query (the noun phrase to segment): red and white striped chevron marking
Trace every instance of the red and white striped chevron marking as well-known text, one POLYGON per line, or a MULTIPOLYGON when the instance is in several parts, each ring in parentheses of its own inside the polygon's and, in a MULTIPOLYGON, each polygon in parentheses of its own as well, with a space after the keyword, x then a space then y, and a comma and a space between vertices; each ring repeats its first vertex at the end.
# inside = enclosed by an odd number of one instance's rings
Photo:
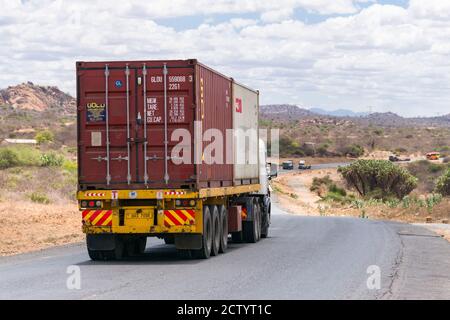
POLYGON ((101 193, 97 192, 87 192, 86 191, 85 196, 90 197, 104 197, 105 195, 105 193, 99 192, 101 193))

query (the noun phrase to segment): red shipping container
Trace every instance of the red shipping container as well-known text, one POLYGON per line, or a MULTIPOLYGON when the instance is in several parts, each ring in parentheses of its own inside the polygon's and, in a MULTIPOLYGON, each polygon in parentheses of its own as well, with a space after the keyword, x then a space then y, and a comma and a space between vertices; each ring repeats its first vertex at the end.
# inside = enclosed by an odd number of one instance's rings
MULTIPOLYGON (((219 129, 225 138, 227 129, 233 129, 233 110, 231 101, 232 79, 225 76, 193 60, 173 60, 167 61, 91 62, 77 62, 78 150, 79 189, 134 189, 157 188, 171 189, 180 188, 196 189, 210 187, 233 186, 233 164, 194 164, 194 121, 201 121, 201 133, 211 128, 219 129), (175 129, 184 129, 190 131, 191 141, 191 161, 186 164, 174 164, 171 158, 172 148, 180 142, 170 140, 175 129)), ((224 142, 224 161, 226 147, 224 142)), ((209 143, 204 141, 203 147, 209 143)), ((181 152, 180 156, 187 156, 181 152)))

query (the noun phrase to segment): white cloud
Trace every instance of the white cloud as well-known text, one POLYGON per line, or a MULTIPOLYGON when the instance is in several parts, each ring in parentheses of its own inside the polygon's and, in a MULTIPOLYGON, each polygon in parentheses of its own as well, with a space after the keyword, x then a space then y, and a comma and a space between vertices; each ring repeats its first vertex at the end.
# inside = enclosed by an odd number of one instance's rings
POLYGON ((371 105, 382 111, 389 107, 393 111, 408 115, 429 112, 447 112, 450 98, 450 63, 449 59, 450 19, 444 19, 448 1, 412 1, 408 8, 391 5, 372 4, 362 11, 357 6, 366 1, 337 0, 235 1, 229 0, 207 1, 116 1, 56 1, 42 0, 38 1, 0 0, 0 87, 30 80, 36 83, 57 85, 73 94, 75 88, 74 65, 76 60, 99 60, 196 58, 253 87, 260 89, 263 103, 303 103, 314 106, 349 107, 361 110, 371 105), (195 15, 226 14, 236 14, 225 22, 213 23, 224 19, 213 19, 194 28, 179 31, 156 22, 161 18, 195 15), (295 7, 318 14, 344 14, 311 25, 294 19, 295 7), (249 19, 239 14, 255 13, 261 20, 249 19))
POLYGON ((450 18, 450 1, 446 0, 410 0, 410 10, 413 15, 419 18, 434 19, 446 19, 450 18))
POLYGON ((261 20, 264 22, 277 22, 285 20, 291 18, 294 12, 292 8, 284 8, 280 9, 263 12, 261 15, 261 20))

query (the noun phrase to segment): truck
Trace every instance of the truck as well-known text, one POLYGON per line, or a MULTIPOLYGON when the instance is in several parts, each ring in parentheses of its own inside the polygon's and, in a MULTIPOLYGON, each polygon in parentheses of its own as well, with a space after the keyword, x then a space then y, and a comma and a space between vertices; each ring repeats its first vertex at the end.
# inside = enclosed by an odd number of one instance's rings
POLYGON ((78 166, 78 184, 77 197, 88 254, 92 260, 118 260, 144 253, 148 237, 157 237, 174 246, 182 256, 204 259, 226 252, 230 234, 232 241, 254 243, 268 236, 271 214, 269 175, 266 168, 266 146, 258 134, 259 92, 251 89, 193 59, 182 60, 114 61, 76 62, 78 166), (219 143, 222 137, 227 143, 219 143))

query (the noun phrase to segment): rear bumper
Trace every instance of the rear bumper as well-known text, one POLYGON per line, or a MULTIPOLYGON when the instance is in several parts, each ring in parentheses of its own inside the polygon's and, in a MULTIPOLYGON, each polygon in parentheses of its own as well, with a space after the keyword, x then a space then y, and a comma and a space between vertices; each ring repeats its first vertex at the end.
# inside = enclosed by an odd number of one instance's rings
POLYGON ((198 227, 202 217, 201 210, 189 208, 159 210, 155 207, 125 207, 106 210, 100 210, 86 209, 81 211, 83 232, 89 234, 109 233, 126 234, 144 234, 179 233, 200 233, 203 231, 198 227))
POLYGON ((156 235, 164 233, 200 233, 203 231, 198 227, 198 220, 201 220, 201 210, 189 209, 165 210, 159 210, 155 207, 126 207, 107 210, 95 210, 87 209, 81 211, 82 221, 82 229, 84 233, 91 234, 111 233, 116 234, 141 234, 156 235))

